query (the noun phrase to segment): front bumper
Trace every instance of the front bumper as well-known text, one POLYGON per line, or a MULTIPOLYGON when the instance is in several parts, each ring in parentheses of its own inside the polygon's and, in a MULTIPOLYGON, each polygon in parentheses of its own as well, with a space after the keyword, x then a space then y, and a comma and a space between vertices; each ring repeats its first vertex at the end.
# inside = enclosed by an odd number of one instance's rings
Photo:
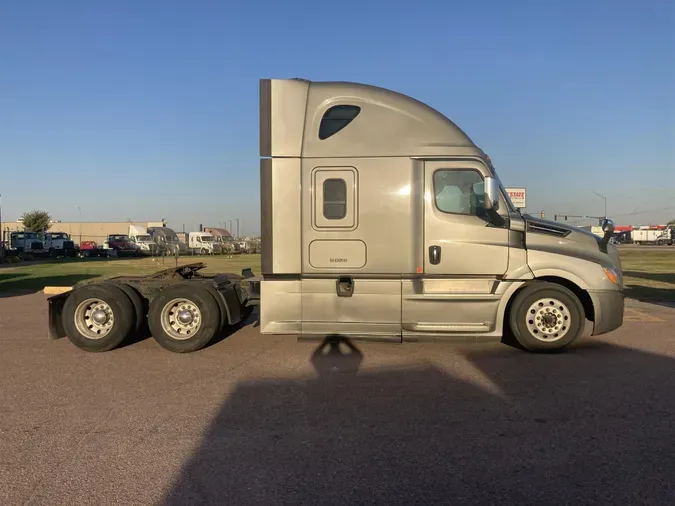
POLYGON ((612 331, 618 328, 623 324, 624 308, 624 293, 618 290, 612 290, 608 291, 588 291, 592 300, 594 309, 594 325, 592 335, 594 336, 604 334, 612 331))

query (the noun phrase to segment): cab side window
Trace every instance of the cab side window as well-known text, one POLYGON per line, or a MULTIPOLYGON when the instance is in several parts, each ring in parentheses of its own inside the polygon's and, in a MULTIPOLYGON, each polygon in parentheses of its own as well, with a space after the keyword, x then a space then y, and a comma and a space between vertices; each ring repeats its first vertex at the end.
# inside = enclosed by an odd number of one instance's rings
POLYGON ((442 212, 446 213, 477 216, 484 216, 486 212, 484 206, 484 180, 480 173, 471 169, 439 169, 433 173, 433 188, 436 207, 442 212))

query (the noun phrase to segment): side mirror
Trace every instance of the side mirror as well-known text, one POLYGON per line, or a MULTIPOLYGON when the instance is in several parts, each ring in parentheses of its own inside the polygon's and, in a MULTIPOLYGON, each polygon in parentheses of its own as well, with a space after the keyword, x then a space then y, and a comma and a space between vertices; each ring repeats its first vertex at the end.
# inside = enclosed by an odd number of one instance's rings
POLYGON ((603 238, 599 242, 599 248, 603 253, 607 253, 607 246, 611 238, 615 228, 613 221, 607 218, 605 218, 602 223, 602 229, 604 234, 603 238))
POLYGON ((485 209, 488 210, 497 211, 499 208, 500 198, 500 193, 499 184, 496 178, 487 176, 484 181, 484 191, 485 195, 484 202, 485 209))
POLYGON ((615 226, 612 220, 607 218, 605 218, 602 223, 602 229, 605 234, 610 234, 610 235, 614 232, 615 228, 615 226))

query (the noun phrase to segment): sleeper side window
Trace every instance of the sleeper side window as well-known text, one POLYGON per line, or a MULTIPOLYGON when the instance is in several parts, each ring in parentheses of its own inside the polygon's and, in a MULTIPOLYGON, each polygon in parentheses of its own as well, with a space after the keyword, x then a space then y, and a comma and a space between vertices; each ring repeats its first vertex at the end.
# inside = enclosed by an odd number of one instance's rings
POLYGON ((351 105, 337 105, 328 109, 324 114, 321 121, 319 129, 319 139, 324 140, 334 135, 343 129, 357 117, 360 112, 360 107, 351 105))
POLYGON ((323 183, 323 214, 326 219, 333 220, 338 220, 342 219, 346 216, 347 208, 347 188, 345 179, 337 178, 326 179, 323 183))
POLYGON ((483 217, 486 213, 484 206, 484 180, 480 173, 471 169, 439 169, 433 173, 434 194, 436 206, 441 212, 455 214, 479 216, 483 217))
POLYGON ((312 226, 318 230, 346 231, 355 229, 358 225, 358 174, 355 167, 316 167, 311 173, 312 189, 310 193, 313 210, 312 215, 312 226))

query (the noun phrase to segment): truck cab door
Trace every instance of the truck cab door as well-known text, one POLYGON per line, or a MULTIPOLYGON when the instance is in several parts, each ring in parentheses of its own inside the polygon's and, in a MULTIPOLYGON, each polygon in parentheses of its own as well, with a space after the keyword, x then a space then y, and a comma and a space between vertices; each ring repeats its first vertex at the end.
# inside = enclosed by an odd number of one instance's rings
POLYGON ((507 222, 499 226, 492 224, 484 207, 484 178, 490 174, 486 166, 477 160, 447 160, 424 162, 424 209, 421 226, 423 230, 423 263, 421 275, 403 285, 403 333, 435 335, 485 333, 493 330, 500 297, 494 293, 501 277, 507 272, 509 260, 509 232, 507 222))

